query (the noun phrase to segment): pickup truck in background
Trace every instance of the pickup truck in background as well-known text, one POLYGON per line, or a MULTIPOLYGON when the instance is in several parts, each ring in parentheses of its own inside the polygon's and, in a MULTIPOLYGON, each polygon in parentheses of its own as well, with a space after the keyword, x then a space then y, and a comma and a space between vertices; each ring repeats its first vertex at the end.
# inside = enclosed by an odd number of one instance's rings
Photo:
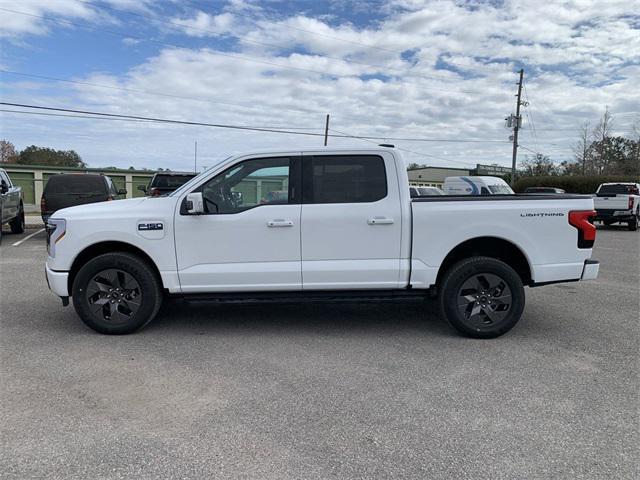
POLYGON ((167 196, 138 198, 69 208, 56 212, 48 221, 46 275, 50 289, 68 305, 70 296, 81 319, 90 327, 102 333, 123 334, 140 329, 155 317, 165 296, 177 296, 189 300, 221 302, 348 301, 412 300, 437 296, 443 317, 462 334, 479 338, 496 337, 510 330, 520 320, 525 304, 524 287, 597 278, 599 263, 591 259, 596 230, 590 219, 595 215, 592 196, 548 195, 427 196, 411 200, 405 162, 397 151, 389 147, 363 150, 331 150, 260 152, 231 157, 202 173, 167 196))
POLYGON ((594 199, 594 203, 596 211, 596 219, 608 226, 614 223, 627 223, 629 231, 637 231, 640 220, 640 184, 634 183, 616 182, 618 183, 605 183, 599 186, 594 199))
POLYGON ((25 229, 25 217, 22 188, 14 185, 7 173, 4 169, 0 169, 0 227, 6 224, 10 226, 12 233, 23 233, 25 229))

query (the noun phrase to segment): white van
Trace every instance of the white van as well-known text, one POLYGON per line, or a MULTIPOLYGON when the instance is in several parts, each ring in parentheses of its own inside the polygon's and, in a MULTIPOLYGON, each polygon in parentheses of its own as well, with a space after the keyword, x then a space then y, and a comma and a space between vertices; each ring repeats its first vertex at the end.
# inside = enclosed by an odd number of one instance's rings
POLYGON ((486 176, 458 176, 454 177, 447 177, 444 182, 443 189, 446 195, 487 195, 510 194, 514 193, 510 186, 502 179, 498 177, 486 176))

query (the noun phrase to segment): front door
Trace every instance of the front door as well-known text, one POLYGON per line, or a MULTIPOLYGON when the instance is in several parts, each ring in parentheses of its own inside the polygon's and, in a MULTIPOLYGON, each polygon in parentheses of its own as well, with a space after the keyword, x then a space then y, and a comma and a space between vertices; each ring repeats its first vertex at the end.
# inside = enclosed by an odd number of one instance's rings
POLYGON ((303 157, 302 253, 303 290, 329 289, 398 288, 402 223, 400 198, 394 160, 380 155, 309 155, 303 157))
POLYGON ((187 215, 185 211, 176 212, 175 232, 178 273, 182 291, 186 293, 236 291, 297 290, 301 288, 300 220, 301 206, 295 189, 299 158, 291 157, 259 158, 242 161, 231 166, 193 191, 202 191, 206 214, 200 215, 187 215))

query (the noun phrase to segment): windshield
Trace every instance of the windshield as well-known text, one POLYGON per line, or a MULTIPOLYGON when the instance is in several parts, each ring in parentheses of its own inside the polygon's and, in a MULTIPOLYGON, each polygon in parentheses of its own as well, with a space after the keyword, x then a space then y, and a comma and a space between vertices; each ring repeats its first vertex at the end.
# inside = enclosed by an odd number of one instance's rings
POLYGON ((180 187, 169 194, 167 196, 171 197, 172 196, 180 195, 183 191, 188 190, 192 186, 199 182, 199 179, 210 170, 217 167, 220 164, 228 160, 234 156, 230 155, 214 165, 205 169, 204 171, 198 174, 180 187))
POLYGON ((492 194, 514 194, 513 190, 510 187, 506 185, 489 185, 488 187, 492 194))

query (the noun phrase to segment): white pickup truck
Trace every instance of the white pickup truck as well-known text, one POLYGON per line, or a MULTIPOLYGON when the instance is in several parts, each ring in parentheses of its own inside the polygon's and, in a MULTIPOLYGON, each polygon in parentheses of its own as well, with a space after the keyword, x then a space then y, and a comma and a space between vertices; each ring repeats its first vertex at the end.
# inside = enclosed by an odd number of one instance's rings
POLYGON ((607 183, 601 184, 596 192, 594 200, 596 212, 596 220, 602 221, 606 225, 610 225, 617 222, 627 223, 629 230, 636 231, 640 222, 640 184, 634 183, 616 182, 618 183, 607 183))
POLYGON ((461 334, 482 338, 496 337, 510 330, 520 318, 525 304, 524 287, 597 278, 599 263, 591 259, 596 230, 590 220, 594 214, 592 197, 571 195, 434 196, 410 199, 405 162, 392 147, 363 150, 335 150, 263 152, 234 156, 207 170, 167 196, 128 199, 62 209, 51 216, 47 229, 48 255, 45 272, 50 288, 67 304, 71 295, 77 313, 88 326, 102 333, 119 334, 133 332, 153 320, 165 296, 220 302, 347 301, 404 300, 438 296, 443 315, 461 334))

